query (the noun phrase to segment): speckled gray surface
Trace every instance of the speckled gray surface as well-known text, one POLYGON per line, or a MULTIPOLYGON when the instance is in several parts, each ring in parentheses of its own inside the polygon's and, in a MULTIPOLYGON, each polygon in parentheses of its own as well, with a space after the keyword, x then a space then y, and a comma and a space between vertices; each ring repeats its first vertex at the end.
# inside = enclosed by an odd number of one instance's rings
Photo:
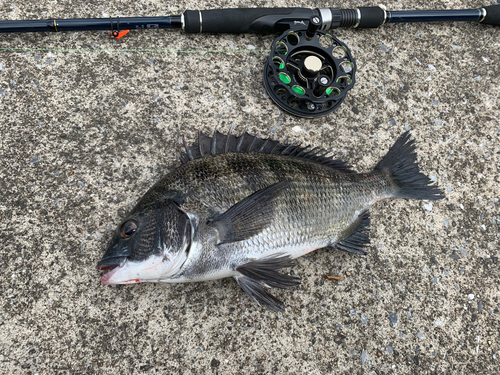
MULTIPOLYGON (((498 374, 500 355, 499 269, 500 95, 500 29, 476 24, 391 25, 375 30, 339 30, 335 33, 350 46, 358 65, 357 83, 344 104, 332 116, 311 120, 298 119, 281 112, 264 93, 261 74, 273 36, 249 35, 193 35, 164 31, 133 32, 117 42, 106 32, 48 34, 0 35, 0 270, 0 373, 13 374, 95 373, 264 374, 390 373, 407 374, 498 374), (102 287, 96 266, 119 219, 149 187, 176 164, 181 134, 192 140, 198 128, 211 132, 216 125, 225 131, 230 125, 335 150, 359 170, 370 170, 404 129, 410 129, 417 142, 421 168, 446 191, 446 199, 434 203, 402 200, 379 203, 372 210, 372 245, 367 258, 323 249, 298 260, 293 272, 304 281, 299 289, 275 292, 288 306, 285 314, 272 313, 250 302, 233 280, 177 285, 144 284, 114 287, 102 287), (329 282, 323 275, 344 276, 345 280, 329 282)), ((375 4, 357 1, 332 2, 302 1, 187 1, 181 5, 156 1, 20 2, 0 1, 0 19, 127 16, 177 14, 187 9, 247 6, 355 6, 375 4)), ((388 9, 475 8, 480 3, 459 0, 426 2, 420 0, 409 4, 394 1, 384 2, 388 9)))

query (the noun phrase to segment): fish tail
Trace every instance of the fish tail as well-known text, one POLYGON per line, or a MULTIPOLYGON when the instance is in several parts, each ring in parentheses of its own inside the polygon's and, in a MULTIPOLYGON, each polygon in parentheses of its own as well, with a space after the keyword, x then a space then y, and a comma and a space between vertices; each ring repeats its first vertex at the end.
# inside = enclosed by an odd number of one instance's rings
POLYGON ((410 139, 411 136, 409 132, 404 132, 394 144, 386 155, 377 165, 374 169, 389 175, 391 179, 396 186, 396 191, 393 197, 398 198, 404 198, 430 200, 438 200, 443 198, 444 194, 437 186, 433 185, 431 180, 425 175, 421 173, 416 160, 417 156, 415 152, 415 141, 410 139))

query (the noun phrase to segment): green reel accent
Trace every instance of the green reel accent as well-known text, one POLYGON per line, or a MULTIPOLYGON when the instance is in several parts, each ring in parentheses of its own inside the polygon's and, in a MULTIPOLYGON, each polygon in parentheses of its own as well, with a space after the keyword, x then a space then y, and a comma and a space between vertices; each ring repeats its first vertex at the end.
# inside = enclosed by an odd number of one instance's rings
POLYGON ((280 80, 286 84, 289 84, 291 82, 291 78, 285 73, 279 73, 279 76, 280 80))
POLYGON ((305 93, 305 89, 299 86, 294 86, 293 85, 292 90, 295 92, 300 95, 304 95, 305 93))

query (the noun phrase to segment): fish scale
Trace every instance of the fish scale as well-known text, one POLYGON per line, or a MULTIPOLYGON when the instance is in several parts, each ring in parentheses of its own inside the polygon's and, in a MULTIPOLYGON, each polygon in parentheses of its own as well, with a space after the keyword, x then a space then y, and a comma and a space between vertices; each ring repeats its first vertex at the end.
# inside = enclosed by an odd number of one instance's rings
POLYGON ((356 173, 342 161, 327 157, 321 149, 312 149, 261 139, 246 133, 237 137, 216 132, 212 138, 201 133, 198 142, 190 147, 180 156, 183 164, 162 178, 142 197, 117 230, 110 247, 99 264, 99 269, 112 269, 101 278, 104 284, 116 284, 146 281, 179 282, 199 281, 234 277, 241 287, 257 302, 275 310, 282 310, 282 303, 266 290, 270 286, 284 288, 298 285, 298 279, 278 271, 290 265, 290 261, 319 248, 329 247, 363 255, 369 242, 368 233, 370 221, 368 209, 379 200, 389 198, 442 199, 441 191, 417 169, 414 141, 408 133, 403 134, 380 163, 370 173, 356 173), (138 228, 129 238, 130 228, 138 228))

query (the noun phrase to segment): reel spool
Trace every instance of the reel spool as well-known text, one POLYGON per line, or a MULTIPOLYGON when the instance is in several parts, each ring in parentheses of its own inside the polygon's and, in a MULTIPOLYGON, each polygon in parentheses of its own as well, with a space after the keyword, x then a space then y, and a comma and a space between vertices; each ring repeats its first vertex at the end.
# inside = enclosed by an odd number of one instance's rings
POLYGON ((318 29, 321 23, 318 17, 312 16, 307 29, 290 28, 273 42, 272 49, 264 70, 264 84, 269 95, 276 104, 287 112, 298 117, 311 118, 325 116, 336 110, 344 100, 348 91, 353 87, 355 80, 356 64, 347 46, 330 33, 318 29))

